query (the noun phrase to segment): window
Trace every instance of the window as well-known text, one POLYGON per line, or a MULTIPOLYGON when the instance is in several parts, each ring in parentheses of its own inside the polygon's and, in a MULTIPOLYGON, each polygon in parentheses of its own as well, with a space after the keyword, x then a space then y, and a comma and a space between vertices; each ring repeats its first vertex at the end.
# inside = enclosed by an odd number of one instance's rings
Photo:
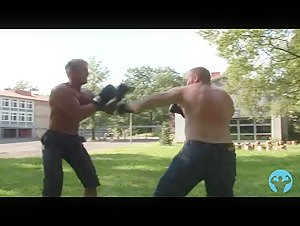
POLYGON ((32 114, 27 114, 26 122, 27 121, 28 122, 32 122, 32 114))
POLYGON ((9 121, 9 112, 2 112, 2 121, 9 121))
POLYGON ((254 126, 240 126, 240 133, 254 133, 254 126))
POLYGON ((17 121, 17 113, 11 113, 11 121, 17 121))
POLYGON ((20 101, 19 104, 19 108, 25 108, 25 101, 20 101))
POLYGON ((23 113, 19 113, 19 120, 20 122, 24 122, 25 120, 25 114, 23 113))
POLYGON ((256 138, 258 140, 270 140, 271 135, 257 135, 256 138))
POLYGON ((6 98, 2 100, 2 106, 4 107, 8 107, 9 105, 9 99, 6 99, 6 98))
POLYGON ((271 126, 257 126, 257 133, 271 133, 271 126))
POLYGON ((248 141, 253 140, 254 140, 254 135, 240 135, 240 140, 247 140, 245 141, 250 140, 248 141))
POLYGON ((237 126, 230 126, 230 133, 236 134, 237 132, 237 126))
POLYGON ((235 125, 237 124, 237 120, 235 119, 231 119, 230 122, 230 124, 235 125))
POLYGON ((28 109, 32 109, 32 102, 27 101, 29 102, 27 102, 27 107, 28 109))
POLYGON ((240 119, 240 124, 253 124, 254 123, 253 119, 242 118, 244 119, 240 119))
POLYGON ((17 108, 18 104, 17 100, 11 100, 11 107, 13 108, 17 108))
POLYGON ((231 135, 233 141, 234 140, 238 140, 238 135, 231 135))

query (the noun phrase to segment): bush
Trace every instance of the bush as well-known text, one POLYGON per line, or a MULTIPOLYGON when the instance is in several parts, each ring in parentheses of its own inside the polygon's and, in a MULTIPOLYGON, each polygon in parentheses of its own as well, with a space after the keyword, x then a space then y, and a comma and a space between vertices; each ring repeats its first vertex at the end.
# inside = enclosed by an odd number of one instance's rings
POLYGON ((173 141, 173 134, 171 133, 171 129, 168 122, 164 122, 161 129, 160 144, 163 145, 172 145, 173 141))

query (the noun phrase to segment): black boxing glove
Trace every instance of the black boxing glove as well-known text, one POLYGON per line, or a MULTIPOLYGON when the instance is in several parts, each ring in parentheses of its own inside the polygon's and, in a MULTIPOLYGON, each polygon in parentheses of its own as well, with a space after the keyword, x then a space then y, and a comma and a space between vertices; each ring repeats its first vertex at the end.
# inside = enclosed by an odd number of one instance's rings
POLYGON ((185 118, 184 114, 180 106, 176 104, 171 104, 169 108, 169 112, 173 113, 176 114, 174 113, 182 115, 183 118, 185 118))
POLYGON ((93 102, 98 108, 102 108, 111 100, 117 96, 117 90, 114 86, 109 84, 105 87, 104 87, 100 93, 100 94, 93 98, 93 102))
POLYGON ((134 87, 130 87, 126 85, 123 83, 122 83, 117 87, 116 100, 118 102, 124 98, 126 94, 133 91, 134 89, 134 87))
POLYGON ((132 92, 134 89, 134 88, 126 86, 124 83, 121 83, 117 88, 115 97, 108 101, 105 105, 106 108, 110 109, 110 112, 114 107, 117 112, 119 107, 117 105, 125 96, 128 92, 132 92))

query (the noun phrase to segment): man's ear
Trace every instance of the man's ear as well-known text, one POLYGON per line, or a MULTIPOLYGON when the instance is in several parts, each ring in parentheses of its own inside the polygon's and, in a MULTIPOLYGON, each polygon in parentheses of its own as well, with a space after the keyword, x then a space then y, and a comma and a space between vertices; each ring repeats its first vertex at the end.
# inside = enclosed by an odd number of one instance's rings
POLYGON ((194 76, 193 79, 193 83, 201 82, 200 81, 200 80, 198 76, 194 76))

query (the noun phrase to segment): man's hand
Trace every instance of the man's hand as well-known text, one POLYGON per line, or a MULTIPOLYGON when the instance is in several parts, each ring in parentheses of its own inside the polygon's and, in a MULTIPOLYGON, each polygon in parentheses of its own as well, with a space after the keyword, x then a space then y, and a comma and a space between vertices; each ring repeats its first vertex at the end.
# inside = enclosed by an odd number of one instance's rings
POLYGON ((130 87, 126 85, 123 83, 121 83, 117 88, 116 101, 118 102, 122 100, 125 96, 126 94, 131 92, 135 89, 134 87, 130 87))
POLYGON ((101 110, 102 111, 108 114, 113 115, 116 110, 117 110, 117 106, 118 102, 117 103, 116 98, 114 98, 108 102, 101 110))
POLYGON ((131 109, 130 109, 129 105, 124 103, 121 103, 117 105, 116 110, 119 114, 129 113, 133 113, 135 112, 131 109))

